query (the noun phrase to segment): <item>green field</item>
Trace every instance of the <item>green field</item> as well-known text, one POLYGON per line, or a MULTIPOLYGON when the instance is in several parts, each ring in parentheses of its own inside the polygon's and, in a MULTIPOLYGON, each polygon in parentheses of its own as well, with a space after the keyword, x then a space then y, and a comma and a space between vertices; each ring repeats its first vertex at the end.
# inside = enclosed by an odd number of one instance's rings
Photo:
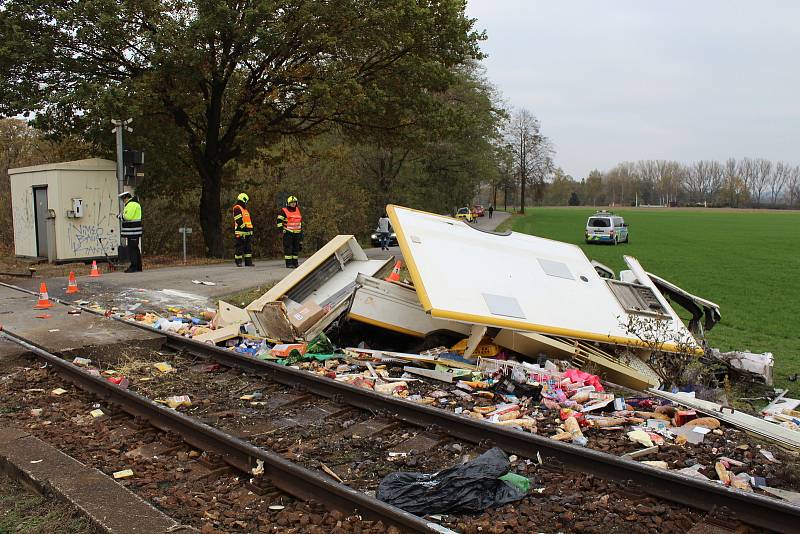
POLYGON ((605 264, 618 272, 626 267, 621 256, 626 254, 636 257, 648 271, 658 275, 697 295, 715 302, 721 307, 722 321, 706 336, 711 346, 724 350, 739 349, 757 352, 769 351, 775 355, 776 387, 789 387, 792 396, 800 395, 800 382, 789 382, 787 377, 800 371, 800 212, 689 209, 633 208, 614 210, 629 223, 630 244, 610 245, 586 245, 583 240, 583 232, 587 218, 595 210, 583 208, 533 208, 523 216, 515 216, 504 225, 516 231, 578 244, 590 258, 605 264))

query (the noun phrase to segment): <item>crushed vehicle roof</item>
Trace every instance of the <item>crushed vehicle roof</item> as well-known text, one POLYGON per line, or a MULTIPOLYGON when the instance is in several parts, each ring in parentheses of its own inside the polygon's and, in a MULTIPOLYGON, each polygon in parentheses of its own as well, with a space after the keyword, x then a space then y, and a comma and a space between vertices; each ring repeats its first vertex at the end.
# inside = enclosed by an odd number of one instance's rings
POLYGON ((628 264, 637 275, 638 284, 602 279, 580 248, 575 245, 515 232, 504 235, 477 230, 460 220, 398 206, 390 205, 387 210, 422 306, 431 316, 469 323, 637 347, 653 348, 656 341, 659 349, 672 352, 701 350, 697 342, 636 260, 626 257, 628 264), (648 330, 631 332, 629 318, 633 317, 658 323, 660 335, 670 339, 650 339, 648 330), (476 261, 480 261, 481 268, 474 267, 476 261))

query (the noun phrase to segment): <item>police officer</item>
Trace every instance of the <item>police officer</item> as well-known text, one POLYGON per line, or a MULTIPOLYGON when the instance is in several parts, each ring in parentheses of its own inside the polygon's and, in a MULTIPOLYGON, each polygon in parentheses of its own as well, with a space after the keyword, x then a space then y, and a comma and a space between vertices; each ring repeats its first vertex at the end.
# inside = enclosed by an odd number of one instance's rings
POLYGON ((287 204, 277 216, 277 228, 282 232, 283 242, 284 256, 287 268, 295 268, 299 266, 298 261, 299 252, 302 246, 302 215, 298 204, 298 200, 296 196, 289 196, 287 199, 287 204))
POLYGON ((244 259, 244 266, 253 266, 252 255, 252 244, 253 226, 249 211, 246 207, 249 201, 249 196, 245 193, 240 193, 237 197, 237 201, 232 208, 233 214, 235 241, 235 252, 234 257, 236 266, 241 266, 244 259))
POLYGON ((120 217, 122 221, 121 236, 127 238, 127 249, 130 265, 125 271, 127 273, 138 272, 142 272, 142 260, 139 245, 139 241, 143 233, 142 220, 142 209, 137 197, 126 191, 117 196, 125 201, 123 211, 120 217))

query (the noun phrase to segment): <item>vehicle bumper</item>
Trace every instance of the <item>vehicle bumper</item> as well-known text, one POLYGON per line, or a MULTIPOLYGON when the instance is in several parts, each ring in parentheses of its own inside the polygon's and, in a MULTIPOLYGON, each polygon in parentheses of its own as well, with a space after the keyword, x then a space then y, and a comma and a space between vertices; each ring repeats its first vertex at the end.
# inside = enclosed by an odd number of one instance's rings
POLYGON ((586 235, 585 238, 586 242, 604 242, 609 243, 614 242, 614 236, 604 235, 586 235))

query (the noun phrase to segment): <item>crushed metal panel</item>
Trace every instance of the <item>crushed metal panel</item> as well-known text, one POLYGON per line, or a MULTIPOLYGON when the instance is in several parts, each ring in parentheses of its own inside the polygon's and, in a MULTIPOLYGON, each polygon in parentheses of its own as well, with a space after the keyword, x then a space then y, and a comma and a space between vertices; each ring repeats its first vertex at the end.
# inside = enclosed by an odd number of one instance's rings
POLYGON ((314 326, 323 322, 332 323, 336 318, 329 315, 345 311, 340 303, 348 301, 356 287, 355 280, 359 274, 373 275, 386 266, 393 259, 370 260, 353 236, 341 235, 334 238, 262 296, 246 307, 247 312, 261 334, 271 338, 287 341, 302 338, 306 332, 299 332, 294 328, 287 328, 286 308, 276 308, 273 304, 287 298, 302 303, 314 301, 324 308, 326 313, 320 320, 308 328, 309 332, 315 330, 314 326), (286 337, 291 332, 293 337, 286 337))
POLYGON ((628 313, 647 314, 662 317, 668 317, 667 312, 657 298, 653 290, 649 287, 643 285, 613 280, 607 280, 608 286, 621 305, 628 313))
MULTIPOLYGON (((387 210, 420 301, 425 311, 436 317, 474 324, 638 347, 648 347, 646 343, 625 328, 629 314, 624 310, 579 246, 515 232, 505 235, 482 232, 461 221, 448 217, 390 205, 387 210), (506 315, 510 310, 487 302, 486 295, 514 298, 520 308, 506 315), (488 262, 487 268, 467 268, 470 262, 488 262)), ((666 325, 680 339, 688 338, 690 348, 699 349, 691 335, 668 304, 658 300, 667 312, 666 325)), ((662 346, 665 351, 678 351, 682 347, 668 342, 662 346)))
POLYGON ((704 331, 711 330, 717 322, 721 321, 721 314, 719 305, 706 299, 694 295, 672 283, 658 276, 648 272, 647 274, 659 291, 664 294, 683 307, 693 315, 689 325, 689 330, 701 336, 704 331), (701 327, 700 320, 704 315, 705 319, 701 327))
POLYGON ((359 275, 356 280, 358 286, 349 313, 351 319, 382 328, 417 337, 423 337, 435 331, 446 330, 466 335, 470 333, 470 326, 463 323, 434 318, 424 311, 413 287, 401 285, 365 275, 359 275))
POLYGON ((613 270, 607 266, 595 260, 591 260, 591 263, 595 270, 601 278, 612 279, 612 280, 616 278, 613 270))
POLYGON ((284 295, 311 274, 327 260, 335 255, 337 250, 345 246, 349 246, 350 240, 356 241, 352 235, 339 235, 335 237, 269 290, 261 297, 253 301, 247 308, 248 311, 258 311, 263 304, 277 300, 284 295))

